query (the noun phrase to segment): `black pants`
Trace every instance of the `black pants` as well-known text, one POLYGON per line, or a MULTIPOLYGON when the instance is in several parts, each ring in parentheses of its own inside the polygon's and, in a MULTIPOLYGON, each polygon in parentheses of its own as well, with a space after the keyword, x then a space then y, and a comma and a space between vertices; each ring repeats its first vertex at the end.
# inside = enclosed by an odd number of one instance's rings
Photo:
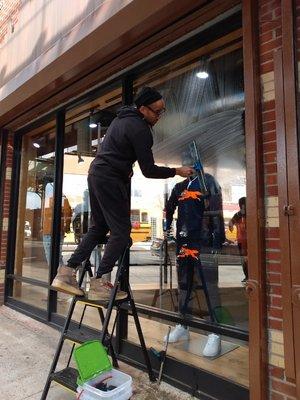
POLYGON ((98 278, 112 270, 116 262, 128 244, 130 239, 131 226, 130 215, 130 207, 128 185, 121 180, 99 176, 88 175, 88 185, 90 198, 91 214, 91 226, 74 252, 68 261, 68 266, 75 268, 90 257, 91 253, 97 244, 104 242, 108 232, 111 232, 97 273, 98 278))
POLYGON ((199 276, 196 272, 198 268, 202 268, 200 257, 200 252, 201 246, 197 243, 185 240, 183 242, 181 238, 177 241, 177 266, 178 290, 179 311, 182 317, 185 318, 187 314, 191 313, 189 307, 191 299, 192 299, 193 291, 197 284, 202 284, 202 281, 199 282, 199 276), (189 249, 193 249, 199 252, 199 258, 197 259, 190 257, 180 257, 180 252, 182 245, 186 245, 189 249))

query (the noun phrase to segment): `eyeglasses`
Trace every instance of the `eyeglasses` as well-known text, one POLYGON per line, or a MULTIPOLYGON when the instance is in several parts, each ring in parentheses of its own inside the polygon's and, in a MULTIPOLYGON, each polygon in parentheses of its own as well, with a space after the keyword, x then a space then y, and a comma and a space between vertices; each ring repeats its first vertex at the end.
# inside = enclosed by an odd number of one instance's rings
POLYGON ((166 109, 164 108, 163 108, 159 110, 155 110, 150 107, 151 106, 146 105, 145 107, 146 107, 155 114, 159 117, 165 113, 166 109))

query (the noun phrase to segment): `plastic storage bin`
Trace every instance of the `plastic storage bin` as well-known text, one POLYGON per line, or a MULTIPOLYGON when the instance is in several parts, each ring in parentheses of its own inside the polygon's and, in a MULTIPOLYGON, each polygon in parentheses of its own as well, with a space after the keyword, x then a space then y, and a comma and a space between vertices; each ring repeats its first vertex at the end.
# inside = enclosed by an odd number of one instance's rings
POLYGON ((112 369, 111 371, 101 374, 96 378, 85 383, 77 388, 78 396, 79 400, 97 400, 101 399, 112 400, 129 400, 132 395, 132 379, 129 375, 115 369, 112 369), (96 385, 104 380, 109 385, 117 386, 116 388, 110 391, 103 391, 94 387, 96 385))
POLYGON ((113 368, 106 351, 102 344, 99 341, 95 340, 86 342, 74 350, 74 356, 78 369, 79 375, 77 381, 78 386, 77 390, 78 394, 78 399, 83 400, 97 400, 101 399, 112 400, 128 400, 132 395, 132 380, 131 376, 113 368), (115 388, 109 391, 105 391, 95 387, 96 385, 104 381, 107 386, 115 386, 115 388))

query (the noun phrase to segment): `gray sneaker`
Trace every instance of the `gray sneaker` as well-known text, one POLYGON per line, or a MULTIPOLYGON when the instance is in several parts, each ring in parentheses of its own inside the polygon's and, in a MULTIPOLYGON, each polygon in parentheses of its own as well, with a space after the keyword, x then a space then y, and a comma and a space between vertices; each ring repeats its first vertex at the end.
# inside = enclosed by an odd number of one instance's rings
POLYGON ((55 289, 55 290, 74 295, 79 296, 84 296, 85 294, 83 290, 78 287, 78 283, 76 279, 76 270, 72 268, 65 266, 60 266, 57 271, 57 274, 53 281, 51 286, 55 289))
MULTIPOLYGON (((112 292, 113 285, 108 281, 106 281, 101 278, 95 279, 97 278, 92 278, 90 282, 90 289, 88 293, 88 299, 91 300, 95 301, 104 300, 109 300, 112 292)), ((125 299, 128 295, 125 291, 118 290, 116 296, 116 300, 120 300, 125 299)))

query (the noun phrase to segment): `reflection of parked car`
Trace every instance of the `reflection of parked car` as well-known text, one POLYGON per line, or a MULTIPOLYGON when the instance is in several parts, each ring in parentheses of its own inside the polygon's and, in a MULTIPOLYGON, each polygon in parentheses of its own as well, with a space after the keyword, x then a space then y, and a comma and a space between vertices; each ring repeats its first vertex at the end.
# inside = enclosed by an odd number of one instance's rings
POLYGON ((32 234, 32 232, 31 227, 29 221, 25 221, 24 235, 25 239, 30 238, 32 234))
MULTIPOLYGON (((164 255, 164 252, 163 239, 159 238, 155 238, 152 243, 150 248, 151 254, 151 255, 160 257, 159 256, 164 255)), ((175 256, 176 252, 176 241, 174 237, 171 237, 167 239, 168 241, 168 251, 170 256, 175 256)))

